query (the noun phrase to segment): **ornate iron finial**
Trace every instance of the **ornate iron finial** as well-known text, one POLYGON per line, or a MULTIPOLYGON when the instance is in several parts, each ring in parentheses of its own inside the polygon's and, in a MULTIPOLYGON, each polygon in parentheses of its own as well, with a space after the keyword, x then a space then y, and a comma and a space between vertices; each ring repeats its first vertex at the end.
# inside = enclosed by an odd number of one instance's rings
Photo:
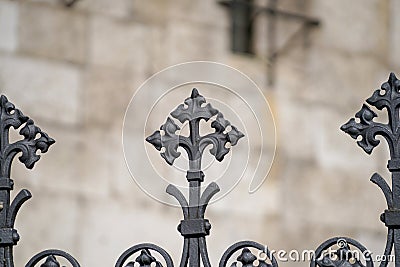
POLYGON ((0 98, 0 123, 1 139, 0 144, 1 160, 0 177, 9 177, 10 175, 12 161, 16 154, 23 152, 19 159, 27 168, 31 169, 40 158, 37 152, 39 150, 43 153, 47 152, 50 146, 56 142, 51 138, 38 127, 34 125, 34 122, 26 116, 12 104, 8 100, 3 94, 0 98), (22 135, 25 139, 9 144, 9 131, 11 127, 18 130, 22 125, 24 125, 20 131, 20 135, 22 135))
POLYGON ((160 129, 164 134, 158 130, 145 139, 150 143, 158 150, 164 149, 160 154, 170 166, 175 162, 173 161, 181 155, 177 150, 179 146, 183 147, 188 154, 189 162, 189 169, 187 173, 187 179, 189 183, 189 203, 185 198, 181 192, 173 185, 168 185, 167 192, 176 198, 182 207, 184 215, 184 219, 178 227, 179 232, 185 237, 184 246, 183 257, 181 261, 181 266, 186 265, 189 258, 190 266, 200 266, 200 253, 203 260, 203 264, 208 267, 209 263, 205 242, 205 236, 209 234, 211 226, 208 220, 204 219, 205 208, 209 201, 219 190, 217 183, 211 183, 201 195, 200 186, 204 179, 204 175, 201 169, 201 164, 202 156, 206 147, 211 144, 210 152, 218 161, 222 161, 224 157, 229 151, 225 144, 229 143, 233 146, 237 144, 238 140, 244 136, 239 130, 223 117, 223 114, 209 104, 206 104, 206 99, 200 95, 197 89, 193 89, 189 98, 185 99, 184 104, 179 105, 170 115, 160 129), (199 128, 201 120, 208 121, 215 116, 215 120, 210 124, 214 132, 200 137, 199 128), (189 125, 190 133, 188 137, 175 134, 181 128, 176 124, 172 118, 176 119, 182 124, 188 121, 189 125))
POLYGON ((183 104, 179 105, 170 115, 182 123, 189 122, 190 128, 190 133, 189 137, 178 135, 175 132, 181 129, 169 116, 166 122, 159 129, 165 132, 163 136, 158 130, 145 140, 154 145, 157 150, 166 149, 161 154, 168 164, 172 165, 174 160, 181 155, 177 150, 178 146, 183 147, 188 154, 191 165, 191 169, 195 169, 200 170, 201 166, 201 158, 205 148, 210 144, 214 146, 210 151, 218 161, 222 161, 224 157, 230 150, 224 146, 229 142, 232 146, 237 144, 238 140, 244 136, 236 127, 231 125, 229 121, 225 120, 222 113, 212 107, 211 104, 206 104, 205 98, 199 94, 198 89, 193 89, 190 97, 185 100, 183 104), (199 136, 199 122, 203 119, 207 121, 216 115, 216 120, 212 122, 211 127, 215 129, 215 132, 204 136, 199 136), (230 125, 231 129, 225 132, 230 125))
POLYGON ((26 116, 18 109, 2 94, 0 97, 0 267, 7 266, 13 266, 12 248, 16 245, 19 240, 19 236, 17 232, 14 228, 15 219, 20 207, 26 201, 31 198, 31 194, 28 190, 24 189, 19 192, 12 202, 10 202, 10 193, 13 188, 14 182, 10 177, 12 161, 17 154, 21 153, 19 159, 30 170, 41 157, 37 153, 38 149, 43 153, 47 152, 49 147, 56 142, 51 138, 38 127, 34 125, 34 122, 26 116), (19 133, 24 138, 10 144, 9 133, 11 128, 17 129, 21 128, 19 133))
POLYGON ((364 104, 359 112, 357 112, 355 116, 359 121, 354 118, 351 119, 345 124, 340 129, 349 134, 352 138, 357 139, 360 135, 362 139, 357 142, 357 143, 366 153, 371 154, 372 150, 379 144, 379 140, 375 139, 377 135, 381 135, 387 140, 389 147, 392 160, 395 159, 395 161, 391 161, 390 165, 399 165, 400 147, 398 142, 400 135, 398 128, 400 123, 399 116, 400 94, 399 90, 400 86, 400 81, 396 78, 395 74, 391 73, 388 81, 382 84, 381 89, 376 90, 371 97, 366 100, 368 104, 380 110, 386 108, 388 114, 389 122, 386 124, 376 122, 372 120, 378 116, 368 105, 364 104))
POLYGON ((391 189, 384 179, 377 173, 373 174, 371 181, 379 186, 383 192, 387 202, 388 208, 381 216, 382 223, 383 221, 388 229, 388 233, 386 246, 384 253, 386 260, 381 263, 381 267, 387 266, 389 256, 394 245, 395 263, 396 267, 400 267, 400 127, 400 121, 399 117, 400 107, 400 82, 397 78, 394 73, 391 73, 387 82, 383 83, 380 89, 376 90, 371 97, 366 100, 367 103, 362 106, 361 110, 356 113, 355 118, 350 119, 347 123, 342 126, 341 130, 350 135, 354 139, 358 139, 357 144, 369 155, 380 142, 375 136, 379 135, 383 136, 388 143, 390 154, 390 159, 387 166, 392 175, 392 186, 391 189), (386 109, 389 119, 387 124, 374 121, 377 115, 367 104, 380 110, 386 109))
MULTIPOLYGON (((0 97, 0 267, 14 267, 13 254, 13 248, 19 240, 19 235, 14 227, 16 216, 20 208, 32 195, 28 190, 24 189, 18 193, 11 203, 10 193, 13 189, 14 181, 10 179, 11 167, 13 160, 18 153, 22 153, 19 159, 28 169, 32 169, 40 157, 36 152, 46 153, 51 145, 56 142, 34 124, 33 120, 26 116, 18 109, 2 94, 0 97), (23 139, 10 143, 9 135, 11 128, 18 130, 23 139)), ((67 259, 73 267, 79 267, 79 264, 72 256, 65 252, 57 250, 47 250, 36 255, 27 263, 26 267, 32 267, 38 264, 45 258, 45 262, 40 266, 45 267, 59 267, 60 265, 56 258, 58 256, 67 259)))

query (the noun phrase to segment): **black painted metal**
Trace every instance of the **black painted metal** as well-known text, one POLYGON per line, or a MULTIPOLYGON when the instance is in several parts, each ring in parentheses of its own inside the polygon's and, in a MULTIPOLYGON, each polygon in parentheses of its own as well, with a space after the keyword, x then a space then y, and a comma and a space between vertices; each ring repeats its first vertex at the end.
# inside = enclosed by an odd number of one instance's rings
POLYGON ((176 198, 182 207, 184 218, 178 227, 178 229, 184 238, 184 245, 180 267, 184 267, 189 261, 189 266, 200 266, 200 256, 204 266, 211 266, 209 260, 207 251, 205 238, 210 232, 211 226, 208 220, 204 219, 204 214, 208 203, 215 194, 220 190, 216 183, 210 183, 202 194, 201 191, 201 184, 204 180, 204 175, 201 168, 202 155, 205 149, 208 145, 213 145, 210 151, 218 161, 222 161, 224 157, 230 150, 225 145, 229 142, 233 147, 243 135, 235 126, 231 125, 229 121, 225 120, 222 114, 210 104, 204 105, 206 102, 205 98, 198 93, 197 89, 193 89, 191 96, 185 100, 184 104, 179 105, 170 115, 167 119, 166 123, 159 128, 165 132, 163 136, 158 130, 146 139, 159 150, 164 149, 161 155, 170 165, 181 155, 177 150, 179 145, 186 150, 189 158, 189 169, 186 177, 189 183, 189 201, 187 201, 179 189, 172 185, 168 185, 167 192, 176 198), (215 132, 201 137, 199 133, 201 120, 207 121, 213 117, 215 118, 211 125, 215 132), (183 123, 188 122, 190 129, 190 133, 189 137, 176 135, 176 131, 181 129, 176 125, 171 117, 183 123), (228 126, 231 129, 226 133, 228 126))
MULTIPOLYGON (((40 159, 40 155, 37 155, 38 150, 42 153, 46 153, 51 145, 56 142, 38 127, 34 123, 30 118, 26 116, 11 103, 3 94, 0 98, 0 195, 0 267, 14 267, 13 254, 13 248, 19 240, 19 236, 14 226, 16 216, 20 208, 32 195, 28 190, 24 189, 18 193, 12 202, 10 200, 10 193, 14 185, 14 181, 10 178, 11 166, 13 160, 17 154, 21 153, 19 160, 29 169, 33 168, 36 162, 40 159), (20 130, 19 134, 24 138, 10 144, 9 135, 11 128, 20 130)), ((65 252, 57 250, 47 250, 36 255, 28 263, 25 267, 33 267, 42 259, 47 258, 42 267, 58 266, 51 263, 56 263, 55 256, 59 256, 68 260, 73 267, 79 267, 78 262, 71 256, 65 252)))
POLYGON ((19 236, 14 226, 17 213, 24 202, 31 198, 31 193, 25 189, 19 192, 12 202, 10 202, 10 192, 13 188, 14 182, 10 179, 11 165, 14 158, 19 152, 23 154, 18 158, 28 169, 33 168, 34 164, 41 158, 36 154, 39 149, 44 154, 54 142, 47 134, 41 131, 41 129, 34 125, 34 122, 26 116, 19 110, 15 108, 13 104, 9 102, 5 96, 1 96, 0 101, 0 187, 0 267, 6 266, 9 267, 13 266, 13 248, 19 240, 19 236), (9 138, 9 133, 11 126, 15 129, 21 128, 20 133, 24 138, 14 143, 10 143, 9 138))
MULTIPOLYGON (((360 111, 356 113, 355 118, 350 119, 341 129, 353 138, 358 140, 357 143, 366 153, 370 154, 380 141, 376 139, 377 135, 383 136, 388 143, 390 154, 390 159, 387 166, 392 175, 392 185, 391 189, 384 179, 377 172, 372 176, 371 181, 379 186, 383 192, 387 203, 388 209, 381 215, 381 219, 388 228, 387 243, 384 251, 384 255, 389 255, 394 247, 394 252, 396 261, 395 263, 396 267, 400 266, 400 142, 400 122, 399 118, 400 106, 400 83, 395 74, 391 73, 387 82, 383 83, 380 89, 376 90, 371 97, 366 100, 367 103, 379 110, 386 109, 389 120, 387 124, 377 122, 373 121, 377 114, 366 104, 363 105, 360 111)), ((388 261, 381 262, 381 267, 387 266, 388 261)))
MULTIPOLYGON (((157 149, 168 164, 172 165, 179 156, 178 147, 182 147, 188 155, 189 163, 186 178, 189 184, 189 199, 187 200, 181 191, 172 184, 167 187, 166 192, 176 198, 182 208, 183 216, 178 228, 184 240, 180 267, 196 267, 201 266, 210 267, 205 237, 210 234, 211 224, 204 216, 208 203, 219 190, 218 184, 212 182, 201 192, 201 184, 205 181, 201 166, 203 153, 208 145, 212 146, 209 151, 220 162, 231 149, 226 147, 227 142, 234 146, 244 136, 236 127, 230 124, 217 109, 213 108, 197 90, 193 89, 191 96, 171 112, 165 123, 146 140, 157 149), (212 120, 211 126, 215 132, 200 136, 200 124, 202 120, 207 121, 212 120), (174 121, 189 125, 190 133, 188 137, 177 134, 180 128, 174 121)), ((388 259, 394 246, 395 266, 399 267, 400 243, 400 109, 400 82, 392 72, 387 83, 386 81, 366 102, 379 110, 386 109, 389 116, 389 122, 385 124, 373 121, 377 114, 365 103, 359 112, 340 128, 355 139, 359 139, 357 144, 369 154, 379 143, 375 136, 380 135, 387 139, 391 158, 388 163, 388 168, 392 175, 392 190, 379 174, 375 173, 370 180, 381 188, 387 201, 388 208, 380 217, 388 229, 387 243, 384 252, 388 259)), ((11 203, 10 194, 14 184, 10 177, 12 160, 20 152, 19 160, 31 169, 40 158, 36 151, 46 152, 55 141, 37 127, 32 120, 25 116, 9 102, 5 96, 0 96, 0 267, 13 267, 13 248, 19 240, 19 236, 14 226, 15 219, 19 209, 32 195, 25 189, 18 193, 11 203), (8 134, 11 129, 20 129, 21 140, 10 143, 8 134)), ((334 237, 322 243, 317 249, 310 263, 310 267, 374 267, 371 255, 365 247, 355 240, 345 237, 334 237), (364 254, 365 264, 355 256, 352 247, 364 254), (337 247, 332 251, 328 250, 337 247)), ((265 245, 251 241, 242 241, 234 244, 227 249, 220 260, 219 267, 232 266, 257 267, 279 267, 274 255, 265 245), (254 251, 265 253, 265 257, 261 259, 254 251)), ((163 248, 153 244, 144 243, 133 246, 124 252, 117 260, 115 267, 154 266, 159 267, 163 266, 174 267, 173 259, 163 248)), ((80 267, 79 263, 69 254, 60 250, 47 250, 36 254, 25 266, 32 267, 39 265, 43 267, 60 267, 59 258, 64 258, 73 267, 80 267)), ((380 267, 387 267, 388 260, 381 262, 380 267)))

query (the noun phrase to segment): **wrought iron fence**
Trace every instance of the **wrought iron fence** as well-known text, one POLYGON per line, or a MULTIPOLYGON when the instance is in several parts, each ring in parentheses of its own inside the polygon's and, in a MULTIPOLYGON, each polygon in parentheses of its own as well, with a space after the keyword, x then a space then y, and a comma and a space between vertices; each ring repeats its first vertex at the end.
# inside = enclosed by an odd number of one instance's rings
MULTIPOLYGON (((187 153, 189 160, 189 167, 186 177, 189 184, 189 199, 175 186, 170 184, 165 191, 174 197, 182 207, 183 217, 177 229, 184 238, 182 254, 179 267, 211 266, 207 251, 206 238, 210 233, 211 223, 204 216, 208 203, 219 190, 218 184, 212 182, 201 192, 201 184, 205 181, 201 166, 203 154, 207 146, 211 145, 210 153, 220 162, 230 151, 226 144, 235 145, 245 136, 224 117, 222 113, 210 105, 194 88, 191 95, 169 115, 165 123, 146 140, 157 149, 168 164, 172 165, 179 156, 178 147, 182 147, 187 153), (200 136, 200 120, 208 121, 213 118, 211 125, 215 132, 200 136), (174 120, 189 124, 190 133, 188 137, 175 134, 180 128, 174 120)), ((400 111, 400 80, 392 73, 389 78, 366 102, 371 106, 364 104, 359 112, 340 128, 353 138, 358 140, 357 144, 369 155, 378 144, 377 135, 383 136, 388 143, 391 157, 387 166, 392 175, 392 188, 388 185, 383 177, 376 173, 372 176, 371 181, 379 186, 383 192, 388 206, 380 218, 388 229, 387 242, 383 254, 388 257, 380 263, 380 267, 387 267, 389 256, 394 248, 395 266, 400 267, 400 111), (370 106, 374 107, 379 110, 387 109, 389 117, 388 124, 373 121, 377 115, 370 106)), ((11 202, 10 196, 14 183, 10 176, 12 162, 16 155, 21 153, 19 159, 30 170, 40 158, 37 151, 45 153, 55 141, 39 128, 4 96, 0 96, 0 103, 0 267, 14 267, 13 250, 20 238, 14 226, 17 213, 24 202, 31 198, 31 193, 25 189, 21 190, 11 202), (16 130, 20 129, 19 134, 24 138, 10 144, 9 133, 12 128, 16 130)), ((372 267, 374 263, 368 250, 357 241, 346 237, 334 237, 321 244, 316 250, 310 262, 310 266, 331 267, 363 266, 372 267), (351 247, 358 249, 364 256, 364 261, 355 256, 351 247)), ((218 267, 233 266, 242 266, 277 267, 278 263, 274 255, 265 245, 252 241, 241 241, 230 246, 222 256, 218 267), (265 254, 261 259, 255 251, 265 254)), ((117 260, 115 267, 154 266, 175 266, 171 257, 163 248, 153 244, 143 243, 134 246, 125 251, 117 260)), ((79 262, 66 252, 58 250, 47 250, 35 255, 25 266, 32 267, 40 264, 41 267, 60 267, 59 258, 64 258, 74 267, 79 267, 79 262)))

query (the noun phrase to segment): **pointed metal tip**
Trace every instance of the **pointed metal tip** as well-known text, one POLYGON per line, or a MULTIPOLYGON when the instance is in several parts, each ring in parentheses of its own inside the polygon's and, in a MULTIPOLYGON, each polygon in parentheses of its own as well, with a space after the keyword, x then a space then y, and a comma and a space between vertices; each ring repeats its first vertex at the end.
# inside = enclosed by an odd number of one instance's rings
POLYGON ((150 249, 144 248, 146 249, 142 249, 140 254, 136 259, 135 261, 141 265, 139 266, 149 266, 154 262, 156 262, 156 260, 151 254, 149 250, 150 249))
POLYGON ((5 95, 1 95, 0 98, 0 99, 2 102, 7 101, 8 101, 7 97, 5 95))
POLYGON ((53 139, 49 137, 48 143, 50 144, 48 145, 52 145, 57 142, 53 139))
POLYGON ((161 138, 161 136, 160 131, 155 131, 152 135, 148 136, 145 140, 149 143, 153 145, 156 149, 160 151, 162 147, 161 138))
POLYGON ((397 77, 396 76, 392 71, 389 76, 389 81, 393 82, 397 80, 397 77))
POLYGON ((47 257, 45 263, 42 264, 41 267, 60 267, 60 264, 56 259, 54 255, 51 255, 47 257))
POLYGON ((199 93, 197 89, 195 88, 194 87, 191 94, 191 98, 193 99, 199 96, 199 93))
POLYGON ((374 182, 379 180, 382 179, 383 179, 379 174, 375 172, 372 176, 371 175, 370 181, 374 182))

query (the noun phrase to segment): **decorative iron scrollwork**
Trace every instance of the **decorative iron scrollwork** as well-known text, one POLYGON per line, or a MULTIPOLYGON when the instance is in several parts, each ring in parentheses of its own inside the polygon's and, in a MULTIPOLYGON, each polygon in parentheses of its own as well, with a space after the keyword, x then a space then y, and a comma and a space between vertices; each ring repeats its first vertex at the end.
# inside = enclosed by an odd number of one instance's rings
POLYGON ((364 104, 359 112, 356 113, 355 117, 361 121, 358 122, 353 118, 341 127, 341 130, 349 134, 352 138, 357 139, 360 135, 363 139, 356 143, 361 147, 369 154, 372 152, 373 148, 377 146, 380 142, 376 138, 377 135, 381 135, 387 140, 392 157, 396 158, 400 157, 399 135, 398 128, 400 122, 399 117, 400 94, 399 90, 400 86, 400 81, 396 78, 395 74, 391 73, 387 82, 383 83, 380 89, 376 90, 371 97, 366 100, 367 103, 379 110, 386 109, 388 114, 389 122, 386 124, 373 121, 373 119, 378 116, 371 108, 364 104))
POLYGON ((188 154, 190 161, 197 162, 199 170, 201 165, 201 158, 205 148, 209 145, 213 145, 210 153, 215 156, 218 161, 222 161, 224 157, 229 151, 225 144, 229 143, 233 146, 237 144, 238 140, 244 136, 236 127, 231 125, 218 110, 212 107, 209 103, 205 105, 206 101, 204 97, 200 95, 197 89, 193 89, 191 96, 184 101, 184 104, 179 105, 170 115, 182 123, 189 122, 190 128, 190 137, 176 135, 176 131, 181 129, 169 116, 165 123, 159 128, 165 133, 162 136, 160 130, 155 132, 150 136, 145 139, 154 146, 157 150, 166 149, 161 154, 168 164, 172 165, 174 160, 181 155, 177 150, 179 146, 183 147, 188 154), (207 121, 216 115, 215 119, 210 126, 215 129, 215 132, 204 136, 199 136, 199 123, 201 119, 207 121), (229 131, 226 130, 230 127, 229 131))
POLYGON ((278 267, 277 261, 274 256, 267 247, 253 241, 242 241, 237 243, 236 243, 229 247, 223 255, 219 263, 219 267, 226 267, 229 262, 230 258, 237 252, 241 250, 241 253, 231 265, 231 267, 237 267, 237 265, 240 261, 242 267, 278 267), (259 255, 256 255, 251 252, 249 248, 254 248, 258 250, 261 255, 262 252, 265 256, 260 259, 259 255), (255 263, 257 260, 258 264, 256 266, 255 263), (272 263, 268 263, 267 261, 268 260, 272 263))
MULTIPOLYGON (((204 180, 204 174, 201 167, 202 156, 207 146, 211 145, 210 153, 221 162, 231 149, 225 145, 235 146, 244 135, 223 116, 221 112, 206 103, 206 99, 194 88, 191 96, 175 109, 160 129, 145 139, 157 149, 168 164, 172 165, 180 155, 177 148, 184 147, 189 159, 189 166, 186 177, 189 184, 189 195, 188 200, 177 187, 171 184, 166 188, 166 192, 175 198, 182 208, 183 218, 177 228, 184 240, 180 267, 199 267, 201 262, 204 267, 211 267, 205 238, 210 234, 211 224, 205 217, 205 211, 212 197, 220 191, 218 185, 213 181, 202 191, 201 184, 204 180), (214 132, 200 136, 200 120, 208 121, 212 120, 211 126, 214 132), (176 123, 188 123, 190 132, 189 137, 179 135, 180 126, 176 123)), ((384 253, 387 259, 380 263, 380 267, 386 267, 393 247, 396 258, 396 267, 400 267, 400 111, 400 81, 392 73, 388 81, 367 100, 368 104, 379 110, 386 108, 390 121, 386 124, 373 121, 378 116, 367 104, 363 105, 360 111, 340 128, 354 139, 362 138, 356 143, 369 155, 379 143, 375 136, 382 135, 388 143, 391 157, 387 167, 392 174, 392 187, 388 185, 383 177, 376 173, 372 176, 371 181, 379 186, 384 194, 388 208, 381 216, 381 220, 388 228, 387 244, 384 253)), ((14 227, 15 219, 19 209, 32 196, 28 190, 21 190, 11 203, 10 194, 14 184, 10 177, 11 164, 17 154, 21 153, 19 160, 28 168, 32 168, 40 158, 37 152, 45 153, 55 141, 39 128, 34 123, 3 96, 0 96, 0 267, 13 267, 13 248, 20 238, 14 227), (18 130, 23 139, 13 143, 9 143, 9 132, 11 128, 18 130)), ((350 238, 336 237, 323 242, 317 249, 309 267, 374 267, 370 252, 358 242, 350 238), (351 246, 362 253, 365 263, 357 257, 351 246), (336 250, 325 252, 336 246, 336 250)), ((218 267, 235 266, 252 267, 279 267, 273 253, 267 247, 253 241, 241 241, 230 246, 222 256, 218 267), (261 253, 266 256, 261 258, 261 253)), ((174 263, 170 255, 162 248, 153 244, 146 243, 136 245, 128 249, 118 258, 115 267, 132 267, 136 266, 151 267, 173 267, 174 263)), ((35 255, 25 266, 32 267, 39 265, 43 267, 60 267, 60 260, 68 261, 72 267, 81 267, 75 258, 62 250, 47 250, 35 255)))
POLYGON ((175 197, 181 206, 183 211, 184 218, 178 226, 178 230, 184 238, 184 242, 181 262, 179 266, 200 266, 200 257, 204 266, 208 267, 211 266, 208 255, 205 237, 210 234, 211 225, 209 221, 203 217, 207 206, 212 197, 219 191, 218 185, 214 182, 209 184, 201 194, 201 184, 204 180, 204 174, 201 169, 201 163, 203 152, 208 145, 212 145, 210 152, 218 161, 222 161, 224 157, 229 151, 225 144, 229 143, 233 146, 237 144, 238 140, 244 136, 239 130, 223 117, 223 114, 209 104, 204 97, 200 95, 197 89, 193 89, 190 97, 170 113, 171 117, 168 117, 165 124, 160 127, 160 131, 156 131, 145 139, 150 143, 158 150, 162 150, 161 155, 170 166, 175 162, 173 161, 181 155, 177 150, 180 145, 188 153, 189 163, 189 169, 186 177, 189 183, 189 202, 175 185, 169 185, 167 189, 167 193, 175 197), (214 132, 200 137, 200 120, 208 121, 215 117, 210 126, 214 129, 214 132), (188 121, 190 132, 188 137, 175 134, 181 128, 175 123, 173 119, 177 119, 182 124, 188 121))
POLYGON ((16 109, 14 105, 8 101, 6 97, 2 95, 0 98, 0 129, 2 138, 1 141, 1 156, 3 160, 1 167, 1 177, 9 177, 12 159, 19 153, 23 152, 19 159, 29 169, 33 168, 35 163, 41 158, 37 153, 38 149, 43 153, 47 152, 50 146, 56 142, 44 132, 42 132, 40 128, 35 125, 33 121, 23 114, 20 110, 16 109), (24 139, 10 144, 9 141, 9 131, 11 127, 17 129, 23 126, 19 133, 24 137, 24 139))
POLYGON ((356 143, 367 153, 370 154, 374 148, 379 144, 379 140, 375 139, 377 135, 383 136, 388 143, 390 154, 390 159, 387 166, 392 175, 392 186, 391 188, 379 174, 375 173, 370 180, 377 185, 378 185, 384 194, 388 208, 381 216, 381 220, 388 227, 387 242, 384 252, 385 260, 381 262, 380 266, 385 267, 388 263, 388 258, 394 246, 395 262, 396 266, 400 266, 400 127, 400 121, 399 117, 400 107, 400 80, 398 80, 394 73, 391 73, 387 82, 383 83, 380 89, 375 90, 372 96, 365 101, 368 103, 363 105, 360 111, 356 113, 355 117, 359 119, 359 121, 353 118, 341 127, 341 130, 350 135, 354 139, 363 138, 356 143), (380 123, 373 120, 378 116, 367 104, 372 106, 379 110, 386 109, 388 116, 388 123, 380 123))
POLYGON ((31 198, 31 193, 25 189, 21 190, 11 203, 10 193, 13 189, 14 181, 10 179, 11 165, 14 158, 18 153, 21 153, 19 160, 29 169, 33 168, 35 164, 41 157, 36 152, 46 153, 51 145, 56 142, 34 124, 33 120, 26 116, 2 95, 0 98, 0 202, 2 207, 0 210, 0 267, 10 267, 14 266, 13 259, 13 246, 16 245, 20 238, 14 226, 17 213, 24 202, 31 198), (24 138, 10 144, 9 133, 12 127, 15 130, 20 129, 19 134, 24 138))
POLYGON ((364 104, 359 112, 356 113, 355 117, 361 121, 358 122, 353 118, 347 123, 340 128, 347 133, 353 138, 356 139, 361 135, 361 140, 357 141, 357 143, 366 153, 370 154, 374 148, 379 144, 379 140, 375 139, 376 132, 372 126, 370 125, 374 123, 373 121, 374 117, 377 117, 377 114, 373 111, 366 105, 364 104))
POLYGON ((77 260, 69 254, 63 251, 59 250, 48 250, 41 252, 34 256, 25 266, 26 267, 33 267, 38 265, 41 261, 45 259, 44 263, 39 266, 42 267, 59 267, 61 266, 57 258, 58 257, 62 258, 68 261, 71 265, 71 267, 80 267, 80 266, 77 260))
POLYGON ((137 262, 139 266, 148 267, 152 266, 159 267, 165 266, 152 255, 151 250, 161 255, 167 267, 174 267, 172 259, 168 253, 163 249, 157 245, 145 243, 146 244, 139 244, 132 247, 125 251, 119 258, 116 263, 115 267, 134 267, 137 262), (136 254, 136 253, 140 253, 135 259, 134 261, 128 261, 129 258, 136 254))

